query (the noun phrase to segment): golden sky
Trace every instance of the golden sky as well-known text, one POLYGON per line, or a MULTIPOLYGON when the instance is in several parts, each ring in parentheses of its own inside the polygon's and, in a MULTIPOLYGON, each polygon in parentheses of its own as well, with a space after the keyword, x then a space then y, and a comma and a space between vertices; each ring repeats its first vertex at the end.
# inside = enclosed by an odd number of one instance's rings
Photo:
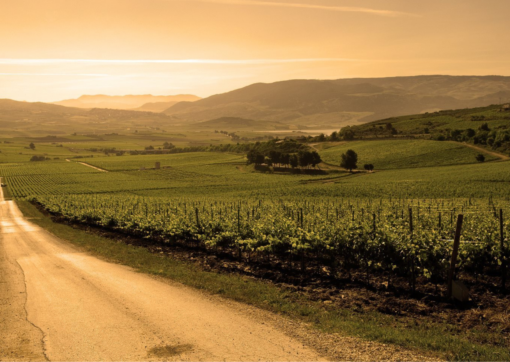
POLYGON ((510 75, 510 0, 194 0, 0 0, 0 98, 34 101, 55 101, 87 94, 149 94, 166 95, 188 93, 204 96, 227 91, 257 82, 270 82, 288 79, 327 79, 435 74, 470 75, 510 75))

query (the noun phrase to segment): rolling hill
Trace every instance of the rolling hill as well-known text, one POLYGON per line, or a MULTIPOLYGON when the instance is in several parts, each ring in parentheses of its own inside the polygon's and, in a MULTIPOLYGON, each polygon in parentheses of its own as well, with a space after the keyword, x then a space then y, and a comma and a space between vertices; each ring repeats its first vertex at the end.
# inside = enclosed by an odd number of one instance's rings
MULTIPOLYGON (((148 107, 152 106, 144 106, 148 103, 167 103, 167 105, 159 108, 163 110, 178 102, 186 101, 191 102, 201 99, 199 97, 192 95, 159 96, 147 95, 131 95, 119 96, 97 95, 84 95, 76 99, 72 99, 54 102, 54 104, 68 107, 85 108, 103 108, 127 110, 148 107)), ((145 108, 146 109, 138 109, 144 111, 153 111, 145 108)))
POLYGON ((256 121, 251 119, 247 119, 236 117, 224 117, 216 119, 203 122, 195 124, 195 127, 201 129, 205 129, 226 130, 230 131, 251 130, 285 130, 289 129, 289 126, 278 122, 260 121, 256 121))
POLYGON ((382 137, 391 135, 391 129, 386 125, 391 124, 397 135, 408 136, 414 136, 447 134, 452 130, 463 130, 471 129, 476 130, 480 128, 483 124, 487 124, 488 128, 492 130, 505 130, 510 128, 510 110, 504 110, 501 105, 492 105, 492 106, 442 111, 420 114, 409 115, 397 117, 393 117, 351 127, 350 129, 354 132, 357 137, 382 137))
POLYGON ((167 109, 164 113, 189 122, 201 122, 224 117, 237 117, 322 128, 339 128, 343 126, 362 123, 384 118, 450 109, 485 106, 510 99, 510 77, 492 76, 437 76, 344 79, 336 80, 292 80, 267 84, 259 83, 226 93, 212 96, 195 102, 180 102, 167 109))
POLYGON ((22 102, 0 98, 0 131, 2 135, 19 136, 38 136, 70 134, 74 132, 92 134, 99 132, 103 133, 120 132, 132 132, 136 130, 156 130, 171 126, 175 124, 170 116, 158 113, 96 108, 92 109, 86 109, 67 107, 53 104, 22 102))

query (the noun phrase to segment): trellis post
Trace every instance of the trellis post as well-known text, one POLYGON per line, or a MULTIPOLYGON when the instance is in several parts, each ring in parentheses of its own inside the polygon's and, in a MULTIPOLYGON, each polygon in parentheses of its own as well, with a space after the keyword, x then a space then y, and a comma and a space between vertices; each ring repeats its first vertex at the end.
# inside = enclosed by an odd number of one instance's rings
POLYGON ((453 279, 455 271, 457 258, 458 254, 458 250, 460 245, 460 239, 463 221, 463 215, 459 214, 458 216, 453 248, 449 272, 448 273, 448 282, 447 297, 450 298, 452 297, 453 283, 453 279))

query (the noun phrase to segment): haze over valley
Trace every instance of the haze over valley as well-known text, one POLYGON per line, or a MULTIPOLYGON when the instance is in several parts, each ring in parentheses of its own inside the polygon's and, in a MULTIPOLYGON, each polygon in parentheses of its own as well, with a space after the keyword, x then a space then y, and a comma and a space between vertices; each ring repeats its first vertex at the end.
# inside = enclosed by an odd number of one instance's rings
POLYGON ((0 128, 13 127, 21 131, 62 134, 67 131, 60 126, 75 125, 76 132, 87 133, 101 130, 105 132, 125 132, 139 128, 182 129, 200 131, 219 128, 231 131, 297 131, 338 130, 343 127, 408 114, 430 113, 442 110, 479 107, 503 103, 510 99, 510 77, 494 76, 417 76, 413 77, 369 78, 331 80, 292 80, 273 83, 260 83, 202 99, 191 95, 161 96, 105 96, 101 95, 91 96, 84 95, 78 99, 54 102, 58 107, 43 103, 25 103, 6 100, 0 101, 1 116, 0 128), (135 111, 144 112, 138 115, 135 111))

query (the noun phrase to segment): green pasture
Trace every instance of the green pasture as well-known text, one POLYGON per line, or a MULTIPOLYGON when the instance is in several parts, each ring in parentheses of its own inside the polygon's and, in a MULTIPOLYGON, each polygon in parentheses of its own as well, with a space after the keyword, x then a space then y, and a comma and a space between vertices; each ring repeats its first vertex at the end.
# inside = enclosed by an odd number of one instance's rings
MULTIPOLYGON (((323 150, 320 153, 324 162, 335 165, 340 165, 342 154, 349 149, 354 150, 358 155, 358 168, 362 169, 364 164, 373 164, 376 170, 385 169, 398 169, 428 167, 445 166, 449 165, 470 164, 477 162, 475 158, 480 152, 467 147, 459 143, 424 140, 381 140, 379 141, 360 141, 348 142, 331 147, 323 146, 323 150)), ((498 158, 487 154, 486 161, 496 160, 498 158)))

